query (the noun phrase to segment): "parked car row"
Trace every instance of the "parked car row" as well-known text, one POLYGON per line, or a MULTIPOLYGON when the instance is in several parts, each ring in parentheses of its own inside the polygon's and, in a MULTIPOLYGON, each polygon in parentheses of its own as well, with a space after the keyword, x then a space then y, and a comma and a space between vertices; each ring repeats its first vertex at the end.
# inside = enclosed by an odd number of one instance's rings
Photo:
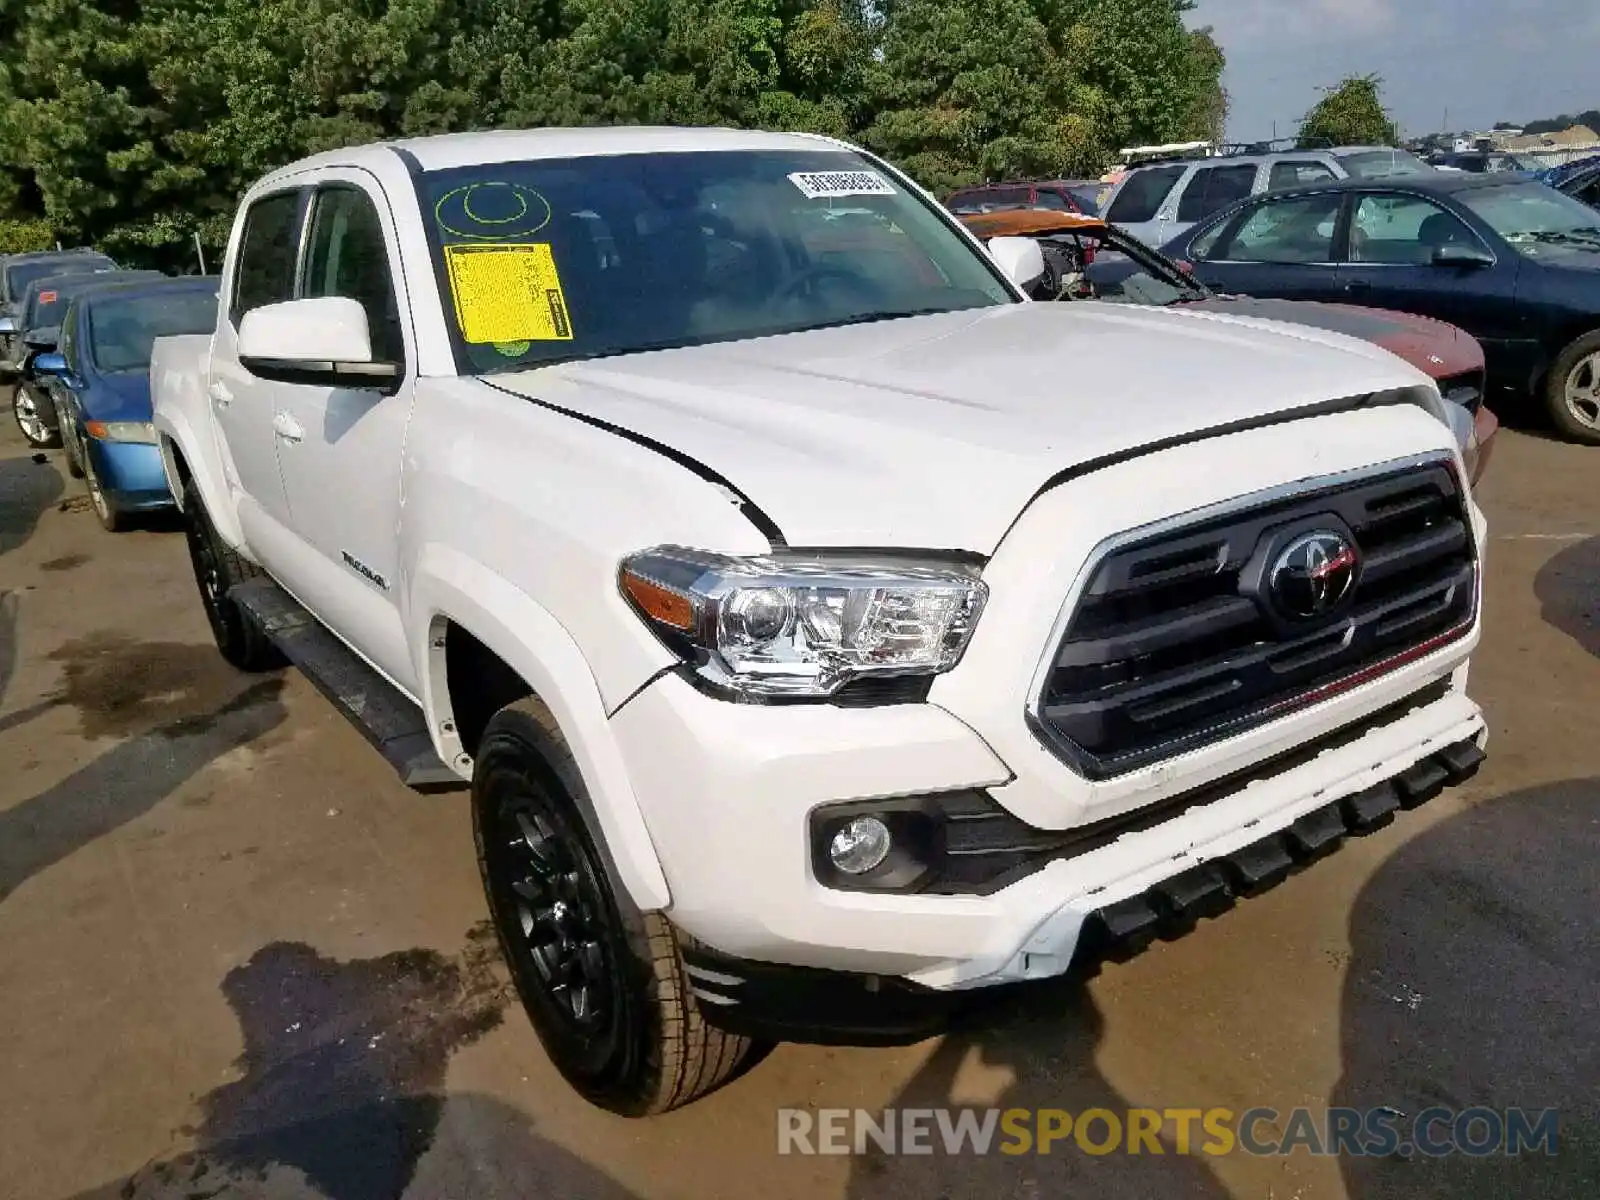
POLYGON ((151 420, 148 365, 155 338, 209 328, 214 319, 218 280, 204 277, 170 277, 158 271, 122 269, 113 259, 92 249, 12 255, 1 260, 0 370, 13 384, 12 411, 26 442, 38 449, 64 447, 69 473, 85 480, 96 514, 107 530, 123 529, 133 514, 172 506, 173 500, 162 473, 151 420))

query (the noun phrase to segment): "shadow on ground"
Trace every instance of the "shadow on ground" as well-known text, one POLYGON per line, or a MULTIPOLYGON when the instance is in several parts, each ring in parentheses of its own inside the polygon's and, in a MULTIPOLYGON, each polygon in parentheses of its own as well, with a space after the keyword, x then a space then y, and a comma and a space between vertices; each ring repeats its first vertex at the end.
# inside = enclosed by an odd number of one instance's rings
MULTIPOLYGON (((899 1109, 953 1109, 950 1120, 960 1120, 957 1075, 965 1067, 1010 1073, 1014 1081, 995 1100, 985 1099, 972 1115, 981 1120, 988 1109, 1061 1109, 1077 1117, 1097 1108, 1115 1116, 1121 1129, 1129 1109, 1140 1105, 1117 1091, 1094 1064, 1104 1022, 1080 975, 1011 992, 999 1005, 973 1013, 968 1026, 945 1036, 928 1061, 889 1105, 899 1109)), ((1228 1194, 1201 1155, 1160 1154, 1086 1153, 1071 1136, 1053 1145, 1050 1153, 1002 1154, 998 1148, 1008 1140, 1003 1130, 987 1155, 948 1154, 935 1125, 932 1155, 884 1155, 872 1150, 854 1160, 848 1193, 852 1200, 872 1200, 882 1194, 936 1198, 1025 1197, 1029 1200, 1087 1197, 1177 1200, 1223 1200, 1228 1194)), ((1107 1125, 1091 1121, 1091 1145, 1106 1142, 1107 1125)), ((1193 1145, 1203 1144, 1202 1130, 1196 1127, 1193 1145)))
POLYGON ((1546 622, 1571 637, 1591 655, 1600 657, 1600 537, 1594 537, 1566 548, 1554 556, 1536 576, 1534 589, 1541 606, 1541 615, 1546 622))
POLYGON ((1352 1200, 1522 1200, 1590 1200, 1600 1192, 1600 862, 1600 778, 1534 788, 1481 804, 1409 841, 1373 878, 1358 899, 1351 918, 1352 958, 1342 1005, 1343 1075, 1333 1095, 1333 1105, 1400 1110, 1400 1128, 1428 1107, 1560 1109, 1559 1153, 1554 1157, 1346 1158, 1341 1164, 1352 1200))
POLYGON ((8 729, 62 704, 77 709, 85 736, 126 738, 52 787, 0 813, 0 901, 31 877, 100 837, 140 817, 223 754, 260 739, 278 727, 287 715, 280 698, 283 680, 266 677, 240 690, 241 677, 223 662, 212 647, 175 643, 142 643, 120 638, 98 636, 67 644, 50 657, 62 665, 63 683, 59 695, 4 719, 8 729))
POLYGON ((258 1197, 262 1200, 430 1200, 447 1197, 559 1197, 574 1200, 628 1200, 629 1193, 598 1170, 533 1133, 528 1117, 487 1096, 442 1094, 449 1057, 499 1023, 508 996, 488 924, 470 932, 464 950, 453 959, 424 949, 347 962, 331 961, 304 944, 270 944, 225 978, 221 989, 239 1021, 245 1046, 238 1079, 202 1097, 194 1151, 145 1167, 131 1177, 84 1194, 81 1200, 191 1200, 195 1197, 258 1197))
POLYGON ((31 456, 0 458, 0 555, 8 553, 26 543, 32 535, 40 516, 60 499, 65 485, 60 474, 51 464, 35 462, 31 456))

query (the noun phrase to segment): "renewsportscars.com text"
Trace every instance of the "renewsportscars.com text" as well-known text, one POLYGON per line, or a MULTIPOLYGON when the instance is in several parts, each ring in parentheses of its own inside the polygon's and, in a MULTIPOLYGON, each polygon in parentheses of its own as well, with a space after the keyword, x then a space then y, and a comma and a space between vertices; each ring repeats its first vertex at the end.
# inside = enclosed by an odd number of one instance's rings
POLYGON ((1237 1112, 1227 1108, 1088 1110, 1076 1113, 1062 1109, 779 1109, 776 1146, 780 1155, 841 1155, 862 1154, 975 1156, 1067 1153, 1148 1155, 1283 1156, 1299 1153, 1320 1157, 1555 1155, 1559 1136, 1559 1117, 1555 1109, 1429 1108, 1410 1115, 1393 1108, 1280 1111, 1262 1107, 1237 1112))

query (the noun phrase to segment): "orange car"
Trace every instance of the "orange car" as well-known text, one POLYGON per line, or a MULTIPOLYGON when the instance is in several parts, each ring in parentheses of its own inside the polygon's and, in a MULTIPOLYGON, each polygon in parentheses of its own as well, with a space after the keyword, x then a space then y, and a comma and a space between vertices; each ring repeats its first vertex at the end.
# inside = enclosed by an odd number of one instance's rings
POLYGON ((1043 210, 1015 209, 965 215, 959 218, 978 238, 1033 237, 1043 242, 1048 270, 1046 288, 1058 299, 1089 299, 1185 306, 1316 327, 1373 342, 1398 355, 1433 378, 1445 397, 1474 413, 1474 438, 1467 455, 1475 483, 1486 469, 1500 422, 1484 404, 1485 359, 1481 344, 1463 330, 1434 318, 1350 305, 1218 295, 1205 286, 1179 264, 1096 216, 1043 210), (1127 260, 1111 268, 1106 259, 1117 256, 1127 260))

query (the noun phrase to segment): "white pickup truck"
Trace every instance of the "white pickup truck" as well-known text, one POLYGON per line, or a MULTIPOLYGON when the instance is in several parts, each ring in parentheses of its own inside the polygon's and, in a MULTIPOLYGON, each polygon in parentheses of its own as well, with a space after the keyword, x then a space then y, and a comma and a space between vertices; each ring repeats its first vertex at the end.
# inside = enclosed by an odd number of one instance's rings
POLYGON ((1077 955, 1122 956, 1186 929, 1473 774, 1483 757, 1485 719, 1463 688, 1478 630, 1483 521, 1465 482, 1462 439, 1432 382, 1385 351, 1329 333, 1219 314, 1028 302, 1024 288, 1042 269, 1035 243, 977 240, 899 172, 855 147, 814 136, 621 128, 483 133, 364 146, 307 159, 264 178, 243 199, 227 253, 215 334, 162 340, 153 359, 156 428, 218 647, 243 670, 299 665, 419 790, 468 784, 487 899, 524 1003, 553 1061, 584 1097, 622 1114, 656 1113, 707 1093, 773 1040, 876 1045, 923 1038, 995 986, 1063 974, 1077 955))

